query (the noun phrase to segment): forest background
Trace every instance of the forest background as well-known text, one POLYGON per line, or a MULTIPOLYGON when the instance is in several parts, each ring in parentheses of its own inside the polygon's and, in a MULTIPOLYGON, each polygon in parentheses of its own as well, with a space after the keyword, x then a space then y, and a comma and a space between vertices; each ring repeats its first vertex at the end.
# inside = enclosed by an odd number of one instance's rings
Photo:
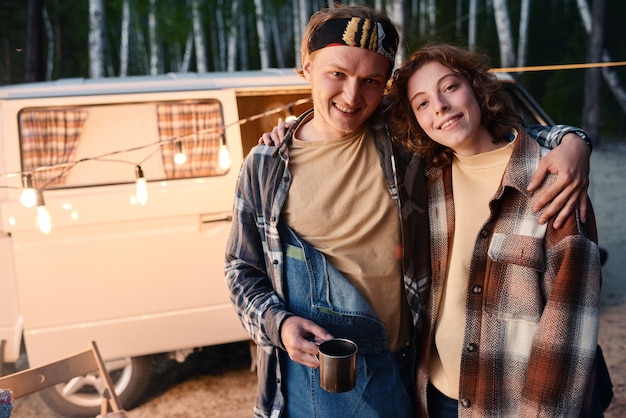
MULTIPOLYGON (((80 77, 109 77, 184 72, 211 72, 299 66, 299 46, 304 26, 313 12, 332 5, 333 1, 305 0, 0 0, 0 85, 80 77)), ((556 122, 583 127, 600 142, 606 138, 626 138, 626 10, 623 0, 378 0, 343 2, 353 4, 363 4, 387 12, 400 30, 402 39, 398 63, 425 42, 434 39, 474 47, 490 56, 493 67, 513 68, 511 72, 531 93, 556 122)))

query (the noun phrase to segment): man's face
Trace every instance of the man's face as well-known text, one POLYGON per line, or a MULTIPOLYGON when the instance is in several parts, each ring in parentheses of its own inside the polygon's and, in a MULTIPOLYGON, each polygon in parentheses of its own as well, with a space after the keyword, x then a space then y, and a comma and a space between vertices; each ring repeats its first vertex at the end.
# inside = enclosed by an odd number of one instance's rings
POLYGON ((313 103, 315 111, 312 123, 315 137, 303 138, 305 140, 317 140, 339 138, 355 132, 364 124, 380 104, 384 91, 391 63, 379 53, 358 47, 340 45, 326 47, 316 51, 303 61, 303 71, 306 78, 311 84, 313 103))

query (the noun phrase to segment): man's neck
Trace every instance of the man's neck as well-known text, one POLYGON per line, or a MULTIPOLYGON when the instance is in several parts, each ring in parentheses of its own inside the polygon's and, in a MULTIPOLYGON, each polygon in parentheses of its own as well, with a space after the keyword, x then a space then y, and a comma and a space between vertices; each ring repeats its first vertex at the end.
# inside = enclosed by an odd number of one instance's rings
POLYGON ((338 140, 343 138, 347 139, 352 138, 362 132, 365 126, 363 124, 357 129, 352 132, 344 133, 339 136, 326 133, 317 129, 314 119, 314 113, 311 113, 306 119, 302 121, 294 133, 294 138, 300 141, 307 142, 329 141, 338 140))

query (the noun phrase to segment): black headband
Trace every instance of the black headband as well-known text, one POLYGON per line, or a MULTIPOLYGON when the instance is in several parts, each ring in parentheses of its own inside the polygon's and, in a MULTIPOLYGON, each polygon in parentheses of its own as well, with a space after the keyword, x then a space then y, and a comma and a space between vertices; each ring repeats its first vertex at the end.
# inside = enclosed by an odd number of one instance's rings
POLYGON ((352 17, 354 18, 342 18, 329 20, 322 24, 315 32, 312 36, 309 46, 310 53, 328 46, 337 45, 342 45, 358 47, 370 50, 381 54, 387 58, 393 66, 396 51, 398 44, 398 38, 392 26, 388 23, 382 23, 363 18, 352 17))

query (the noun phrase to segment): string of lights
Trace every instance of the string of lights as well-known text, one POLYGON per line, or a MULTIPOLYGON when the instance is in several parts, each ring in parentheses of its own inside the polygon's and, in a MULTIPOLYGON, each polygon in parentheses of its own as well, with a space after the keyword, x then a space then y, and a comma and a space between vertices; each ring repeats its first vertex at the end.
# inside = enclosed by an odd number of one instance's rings
MULTIPOLYGON (((218 127, 197 131, 189 134, 157 141, 134 147, 112 151, 107 153, 70 162, 43 166, 27 171, 0 173, 0 178, 8 178, 21 176, 22 184, 20 202, 26 208, 36 207, 37 211, 36 223, 40 231, 46 234, 50 233, 53 225, 51 216, 46 207, 43 193, 46 188, 79 164, 89 161, 112 162, 125 163, 133 166, 135 170, 136 186, 136 202, 144 206, 148 202, 147 183, 141 164, 150 158, 154 153, 158 152, 160 146, 166 144, 174 144, 174 162, 178 165, 185 164, 187 159, 183 147, 183 140, 189 136, 220 132, 220 147, 218 155, 218 163, 221 169, 225 170, 230 167, 230 157, 225 136, 226 130, 233 126, 238 126, 286 110, 293 116, 293 109, 297 106, 311 101, 310 97, 292 102, 218 127), (49 180, 42 186, 38 188, 34 188, 33 174, 44 170, 60 170, 59 174, 49 180), (140 161, 133 161, 110 158, 117 155, 146 149, 154 147, 153 151, 140 161)), ((614 62, 588 63, 498 68, 494 68, 491 72, 515 72, 546 71, 626 66, 626 61, 614 62)), ((11 189, 19 189, 18 187, 0 184, 0 188, 11 189)))
MULTIPOLYGON (((287 104, 220 126, 197 131, 184 135, 152 142, 139 146, 107 152, 96 156, 84 158, 71 162, 42 166, 26 171, 0 173, 0 178, 9 178, 21 176, 22 184, 20 198, 20 203, 25 207, 29 208, 36 207, 37 211, 36 224, 41 233, 47 234, 51 232, 53 224, 51 216, 45 205, 44 194, 46 188, 79 164, 90 161, 105 162, 114 162, 132 165, 135 169, 136 187, 135 201, 144 206, 148 200, 148 188, 142 164, 158 151, 161 145, 168 144, 174 144, 174 162, 178 165, 185 164, 187 159, 182 145, 184 139, 192 136, 213 133, 220 133, 220 147, 218 155, 218 163, 221 169, 225 170, 230 167, 230 155, 226 140, 225 133, 228 128, 241 125, 286 110, 290 113, 289 117, 293 117, 293 109, 297 106, 311 101, 310 97, 291 102, 287 104), (38 188, 34 188, 33 174, 44 170, 60 170, 59 174, 49 180, 42 186, 38 188), (148 155, 138 161, 110 158, 121 154, 148 149, 154 148, 148 155)), ((0 185, 0 188, 11 189, 21 189, 18 187, 7 185, 0 185)))
MULTIPOLYGON (((290 110, 297 106, 311 101, 311 98, 305 98, 250 116, 216 128, 208 129, 195 132, 182 136, 161 140, 135 147, 125 149, 117 150, 97 156, 81 159, 76 161, 39 167, 28 172, 56 169, 66 167, 70 169, 77 164, 88 161, 101 160, 115 155, 144 149, 168 143, 176 143, 176 154, 180 160, 185 155, 182 151, 182 140, 187 137, 192 135, 208 133, 223 132, 231 126, 240 125, 274 114, 286 109, 290 110)), ((491 69, 492 72, 519 72, 546 71, 608 67, 626 66, 626 61, 613 62, 586 63, 517 67, 495 68, 491 69)), ((20 171, 18 172, 0 173, 0 178, 5 178, 22 175, 25 172, 20 171)), ((5 188, 8 186, 0 186, 5 188)))
POLYGON ((611 62, 589 63, 567 64, 554 65, 532 66, 497 68, 490 70, 493 72, 524 72, 547 71, 581 69, 598 68, 611 67, 626 66, 626 61, 622 61, 618 62, 611 62))

